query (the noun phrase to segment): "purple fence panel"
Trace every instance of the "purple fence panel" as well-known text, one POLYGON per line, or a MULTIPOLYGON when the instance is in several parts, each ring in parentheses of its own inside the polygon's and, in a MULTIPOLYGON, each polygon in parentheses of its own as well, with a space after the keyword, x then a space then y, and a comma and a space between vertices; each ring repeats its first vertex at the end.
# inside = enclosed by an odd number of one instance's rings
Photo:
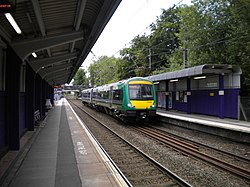
POLYGON ((232 118, 237 119, 238 117, 238 103, 239 89, 226 89, 225 92, 225 117, 230 118, 232 118))
POLYGON ((194 113, 200 114, 217 116, 218 114, 219 109, 218 104, 219 100, 218 97, 218 90, 195 90, 197 91, 192 91, 191 100, 191 112, 194 113))
POLYGON ((0 152, 5 146, 6 148, 7 144, 6 139, 7 139, 6 134, 7 136, 6 129, 6 96, 5 92, 0 92, 0 152))
POLYGON ((26 112, 25 107, 25 93, 20 93, 19 98, 19 134, 20 138, 21 136, 26 130, 26 123, 25 110, 26 112))

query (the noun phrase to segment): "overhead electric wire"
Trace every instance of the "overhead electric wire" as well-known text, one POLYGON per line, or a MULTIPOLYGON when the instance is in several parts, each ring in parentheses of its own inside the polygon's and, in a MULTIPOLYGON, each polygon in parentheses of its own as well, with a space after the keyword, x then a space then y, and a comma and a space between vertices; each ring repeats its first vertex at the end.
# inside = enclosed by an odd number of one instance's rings
MULTIPOLYGON (((187 50, 195 50, 212 45, 226 42, 230 40, 233 40, 237 38, 225 37, 223 38, 217 39, 211 42, 209 42, 205 44, 197 46, 191 48, 187 48, 187 50)), ((172 39, 150 46, 151 49, 153 49, 158 46, 171 41, 176 40, 176 38, 172 38, 172 39)), ((165 51, 167 52, 155 53, 154 53, 150 56, 155 56, 163 54, 167 54, 169 52, 165 51)), ((157 21, 157 19, 148 26, 141 32, 137 35, 140 35, 141 33, 145 33, 145 32, 151 25, 153 23, 156 21, 157 21)), ((216 28, 211 28, 205 31, 210 32, 214 30, 219 29, 215 27, 216 28)), ((182 51, 185 49, 181 48, 175 48, 174 51, 182 51)), ((122 48, 116 52, 111 56, 113 56, 120 52, 122 49, 126 49, 124 48, 122 48)), ((136 58, 136 60, 131 59, 135 64, 138 68, 137 62, 138 63, 136 58)), ((240 7, 239 7, 237 11, 239 11, 246 6, 244 5, 240 7)), ((142 53, 150 49, 148 48, 146 48, 139 52, 141 52, 142 53)), ((164 60, 156 61, 158 62, 153 62, 152 64, 158 63, 166 60, 165 58, 164 60)), ((183 0, 182 0, 181 1, 172 7, 177 6, 183 1, 183 0)), ((129 43, 125 44, 125 46, 131 44, 131 40, 129 43)), ((148 58, 148 55, 144 57, 145 59, 148 58)), ((144 2, 143 6, 140 7, 140 10, 145 4, 144 2)), ((245 37, 247 37, 246 35, 245 37)))

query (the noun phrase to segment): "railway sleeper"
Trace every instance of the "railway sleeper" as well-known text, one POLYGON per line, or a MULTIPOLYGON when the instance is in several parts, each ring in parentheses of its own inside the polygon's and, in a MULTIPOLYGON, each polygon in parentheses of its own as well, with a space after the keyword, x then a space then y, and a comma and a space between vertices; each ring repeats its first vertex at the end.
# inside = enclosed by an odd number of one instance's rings
MULTIPOLYGON (((173 181, 169 181, 167 182, 155 185, 153 186, 160 187, 176 187, 177 186, 176 183, 172 182, 173 181)), ((152 185, 137 185, 137 187, 152 187, 152 185)))
MULTIPOLYGON (((122 165, 118 167, 121 169, 127 170, 125 169, 129 167, 130 168, 134 167, 134 163, 130 163, 132 164, 122 165)), ((142 163, 138 166, 136 167, 153 167, 148 163, 144 162, 142 163)))
MULTIPOLYGON (((157 174, 159 175, 154 175, 146 176, 144 175, 140 177, 127 177, 129 180, 130 181, 136 182, 143 181, 149 180, 153 183, 152 179, 153 180, 155 181, 155 183, 159 183, 159 181, 164 180, 171 181, 170 180, 172 179, 168 178, 168 176, 163 174, 157 174), (167 178, 169 179, 167 180, 166 178, 167 178)), ((141 185, 142 182, 140 182, 141 185)))
POLYGON ((110 153, 110 157, 112 155, 114 157, 118 159, 126 159, 130 158, 131 159, 136 159, 140 157, 137 155, 126 154, 120 153, 110 153))
POLYGON ((131 159, 127 160, 129 159, 123 160, 119 159, 117 162, 116 160, 117 164, 122 164, 120 163, 125 164, 136 164, 145 162, 145 160, 141 159, 137 159, 135 160, 134 158, 132 163, 131 161, 132 157, 131 159))
POLYGON ((124 173, 128 173, 132 171, 130 170, 133 169, 133 172, 139 172, 137 171, 142 172, 147 172, 160 171, 158 169, 151 167, 153 166, 148 165, 146 166, 141 167, 143 166, 134 166, 132 167, 131 165, 131 168, 127 167, 128 168, 122 169, 123 174, 124 173))

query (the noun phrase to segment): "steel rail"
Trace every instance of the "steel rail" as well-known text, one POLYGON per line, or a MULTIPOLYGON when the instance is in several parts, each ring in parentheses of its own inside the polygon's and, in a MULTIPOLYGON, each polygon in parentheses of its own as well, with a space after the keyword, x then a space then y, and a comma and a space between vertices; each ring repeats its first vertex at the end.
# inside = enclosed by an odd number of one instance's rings
POLYGON ((207 162, 208 163, 230 172, 239 176, 245 179, 250 180, 250 171, 245 169, 223 161, 223 160, 218 159, 209 155, 205 154, 201 152, 197 149, 193 148, 193 146, 191 147, 185 143, 184 144, 179 140, 174 139, 170 137, 166 137, 166 136, 153 131, 150 129, 146 129, 142 127, 135 127, 136 130, 144 134, 161 142, 165 143, 169 145, 176 150, 180 151, 188 155, 192 155, 192 156, 200 159, 207 162))
POLYGON ((93 119, 99 123, 103 126, 108 130, 118 137, 123 141, 127 143, 130 146, 142 155, 153 163, 157 166, 163 171, 167 173, 166 174, 179 184, 180 186, 185 187, 192 187, 192 185, 191 185, 181 178, 175 174, 158 162, 142 151, 138 148, 136 147, 125 139, 118 134, 107 126, 105 124, 85 110, 77 105, 75 103, 71 102, 72 103, 82 111, 86 113, 88 115, 93 119))
POLYGON ((233 158, 233 159, 237 159, 242 161, 243 162, 250 163, 250 159, 242 156, 236 155, 232 153, 222 150, 220 150, 214 147, 204 144, 188 139, 185 138, 162 130, 154 127, 152 127, 148 125, 148 126, 144 127, 150 129, 160 134, 165 134, 163 135, 168 136, 176 139, 183 142, 183 140, 186 144, 186 140, 187 141, 194 146, 197 146, 197 150, 198 148, 209 149, 210 149, 226 155, 233 158))
MULTIPOLYGON (((101 144, 95 137, 91 130, 88 128, 89 127, 85 125, 85 128, 88 129, 89 133, 90 133, 97 143, 98 145, 102 150, 109 160, 113 165, 124 180, 129 187, 133 187, 133 186, 126 177, 123 173, 115 163, 109 155, 101 144)), ((68 100, 70 104, 72 104, 79 109, 87 114, 92 118, 94 117, 86 111, 84 110, 76 104, 71 100, 67 99, 68 100)))

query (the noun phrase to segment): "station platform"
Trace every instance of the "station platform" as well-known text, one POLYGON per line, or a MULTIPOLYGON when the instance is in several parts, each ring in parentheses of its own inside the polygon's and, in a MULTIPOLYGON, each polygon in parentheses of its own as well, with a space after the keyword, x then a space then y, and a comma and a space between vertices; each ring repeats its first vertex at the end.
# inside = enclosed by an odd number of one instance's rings
POLYGON ((127 184, 92 136, 85 127, 68 103, 66 99, 62 99, 56 102, 55 106, 49 111, 47 116, 33 134, 28 137, 26 143, 18 153, 7 154, 0 161, 1 167, 8 164, 12 160, 13 164, 9 164, 9 166, 6 170, 1 186, 20 187, 37 187, 41 186, 52 187, 57 186, 64 187, 72 186, 76 187, 80 186, 85 187, 114 187, 127 186, 127 184))
POLYGON ((243 142, 250 143, 250 122, 243 121, 232 119, 224 118, 226 119, 221 119, 215 116, 211 116, 195 114, 189 114, 179 111, 167 111, 163 109, 157 109, 156 115, 157 114, 160 118, 160 120, 180 126, 192 129, 199 130, 204 132, 213 134, 233 139, 237 141, 243 142))

